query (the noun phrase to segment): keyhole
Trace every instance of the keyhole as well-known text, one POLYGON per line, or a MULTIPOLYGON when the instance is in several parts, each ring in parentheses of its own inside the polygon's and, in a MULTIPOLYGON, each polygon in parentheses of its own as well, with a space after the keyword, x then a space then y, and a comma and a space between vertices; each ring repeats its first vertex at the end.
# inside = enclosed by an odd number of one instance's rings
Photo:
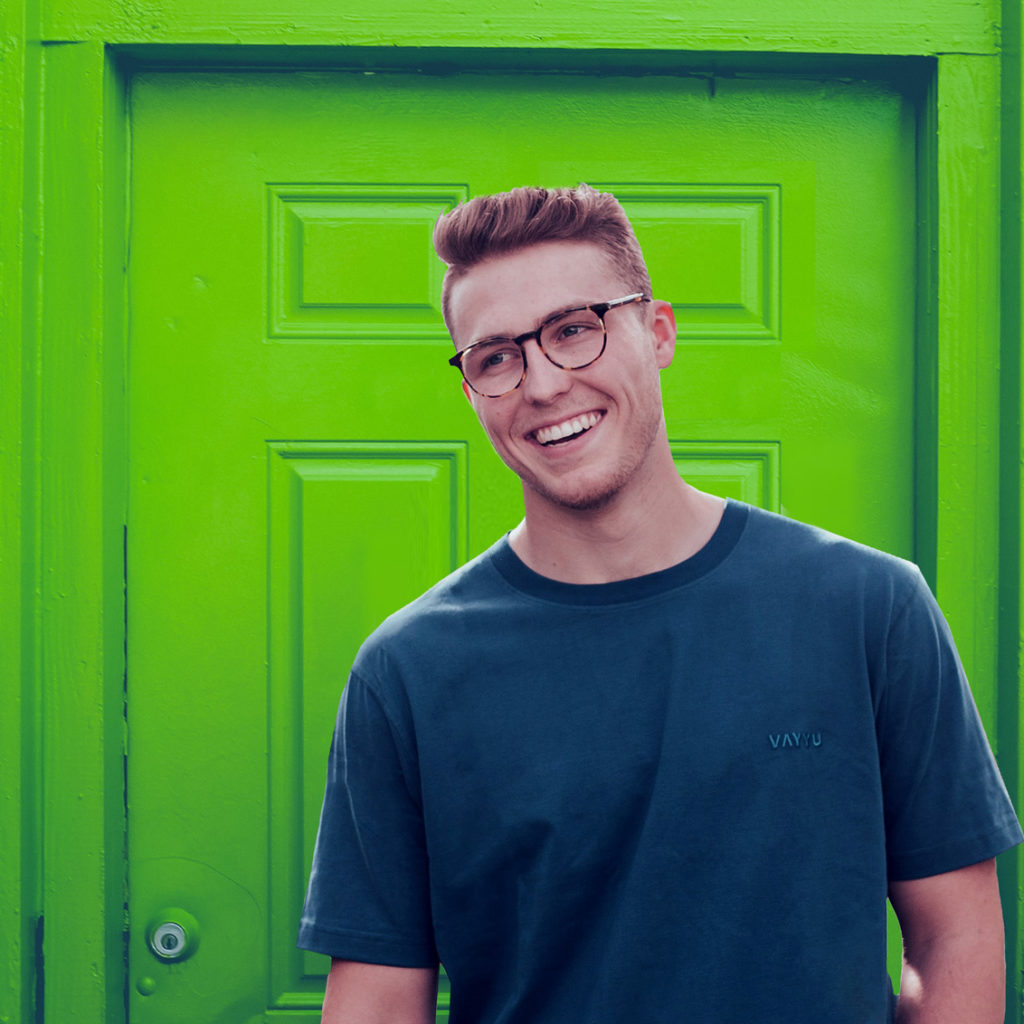
POLYGON ((149 950, 160 960, 165 963, 176 962, 194 954, 198 940, 198 925, 192 916, 180 908, 169 908, 161 913, 157 919, 158 923, 151 925, 148 937, 149 950))
POLYGON ((189 950, 189 944, 188 937, 180 924, 172 921, 165 922, 157 928, 150 938, 151 949, 159 957, 165 960, 176 960, 183 957, 189 950))

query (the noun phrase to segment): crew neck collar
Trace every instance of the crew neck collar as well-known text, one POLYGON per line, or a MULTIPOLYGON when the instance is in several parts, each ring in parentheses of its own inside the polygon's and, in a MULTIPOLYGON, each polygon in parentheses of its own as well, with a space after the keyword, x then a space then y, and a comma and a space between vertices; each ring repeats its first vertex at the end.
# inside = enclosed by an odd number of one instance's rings
POLYGON ((646 599, 689 584, 706 575, 724 560, 736 545, 747 521, 749 506, 728 498, 719 525, 706 544, 689 558, 657 572, 627 579, 598 584, 575 584, 551 579, 532 570, 514 553, 507 535, 493 548, 493 564, 504 579, 516 589, 538 598, 559 603, 590 606, 622 603, 646 599))

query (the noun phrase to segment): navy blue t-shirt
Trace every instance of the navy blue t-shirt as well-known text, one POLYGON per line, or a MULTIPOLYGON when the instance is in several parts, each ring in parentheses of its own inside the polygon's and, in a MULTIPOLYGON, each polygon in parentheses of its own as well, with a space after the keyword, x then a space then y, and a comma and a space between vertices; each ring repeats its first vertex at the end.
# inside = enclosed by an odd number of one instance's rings
POLYGON ((451 1024, 645 1024, 782 1022, 884 1024, 892 1013, 885 963, 887 882, 938 874, 991 857, 1022 840, 945 623, 917 569, 902 560, 733 501, 711 541, 692 558, 659 573, 601 585, 568 585, 532 573, 502 540, 384 623, 363 645, 343 694, 329 763, 326 795, 299 939, 301 946, 342 958, 402 966, 444 965, 452 983, 451 1024))

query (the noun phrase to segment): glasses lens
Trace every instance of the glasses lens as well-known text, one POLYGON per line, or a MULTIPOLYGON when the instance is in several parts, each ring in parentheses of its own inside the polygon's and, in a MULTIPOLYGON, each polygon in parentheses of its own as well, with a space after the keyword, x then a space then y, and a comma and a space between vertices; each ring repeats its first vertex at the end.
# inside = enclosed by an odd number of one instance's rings
POLYGON ((540 337, 540 344, 549 360, 564 368, 576 368, 589 364, 601 354, 605 340, 603 323, 600 317, 591 310, 584 309, 568 313, 544 325, 540 337))
POLYGON ((486 396, 498 396, 512 390, 518 385, 523 373, 523 358, 521 348, 512 341, 501 340, 478 344, 467 350, 462 362, 462 369, 469 384, 479 393, 486 396))

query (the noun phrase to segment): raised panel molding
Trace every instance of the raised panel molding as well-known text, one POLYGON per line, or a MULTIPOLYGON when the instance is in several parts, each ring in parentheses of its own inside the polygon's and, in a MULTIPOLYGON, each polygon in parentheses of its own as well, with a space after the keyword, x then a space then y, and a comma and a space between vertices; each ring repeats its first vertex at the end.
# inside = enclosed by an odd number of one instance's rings
POLYGON ((461 564, 467 556, 467 445, 457 442, 322 442, 268 443, 268 610, 269 804, 270 1008, 319 1010, 329 959, 296 949, 295 936, 318 821, 329 742, 340 693, 360 643, 381 620, 461 564))
POLYGON ((670 441, 670 447, 675 464, 681 476, 697 488, 724 497, 734 498, 770 511, 779 512, 781 507, 780 484, 780 442, 726 442, 670 441))
POLYGON ((779 247, 782 188, 773 184, 667 185, 638 186, 605 184, 596 187, 615 193, 634 226, 654 282, 657 297, 670 301, 675 311, 679 340, 690 343, 713 342, 771 343, 779 341, 780 297, 779 247))
POLYGON ((366 342, 448 342, 448 336, 438 303, 444 267, 431 248, 431 233, 437 218, 469 196, 465 185, 272 184, 268 186, 269 205, 268 272, 268 332, 270 339, 366 342))

